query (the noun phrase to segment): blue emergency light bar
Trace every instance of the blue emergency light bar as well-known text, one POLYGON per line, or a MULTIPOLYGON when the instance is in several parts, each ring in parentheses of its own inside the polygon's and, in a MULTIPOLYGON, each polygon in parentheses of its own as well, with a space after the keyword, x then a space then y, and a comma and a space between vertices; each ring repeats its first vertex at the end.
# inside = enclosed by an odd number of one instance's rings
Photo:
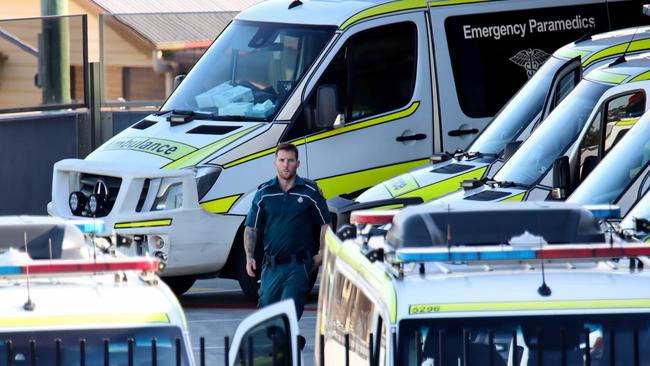
POLYGON ((601 220, 610 219, 621 219, 621 214, 620 207, 615 205, 585 205, 584 207, 592 213, 594 217, 601 220))
POLYGON ((397 249, 396 254, 397 259, 403 262, 478 262, 533 261, 559 259, 577 259, 586 260, 591 259, 650 256, 650 246, 646 244, 600 244, 566 245, 560 244, 558 245, 547 245, 539 248, 521 247, 515 247, 507 245, 493 245, 481 247, 425 248, 411 248, 397 249))
POLYGON ((82 233, 87 234, 98 234, 103 233, 105 229, 105 223, 101 220, 96 220, 70 220, 70 222, 78 228, 82 233))

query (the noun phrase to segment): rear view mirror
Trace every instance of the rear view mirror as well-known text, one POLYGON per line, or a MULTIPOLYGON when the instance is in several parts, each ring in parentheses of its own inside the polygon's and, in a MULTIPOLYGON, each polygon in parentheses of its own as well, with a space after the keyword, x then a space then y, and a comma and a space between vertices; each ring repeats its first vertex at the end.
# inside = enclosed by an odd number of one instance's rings
POLYGON ((338 127, 342 126, 344 122, 339 116, 338 107, 339 103, 338 98, 338 93, 336 85, 327 84, 318 86, 316 98, 316 119, 315 123, 318 128, 328 128, 333 126, 337 121, 339 125, 338 127))
POLYGON ((643 4, 643 14, 647 16, 650 16, 650 6, 649 4, 645 4, 644 6, 643 4))
POLYGON ((512 141, 508 143, 505 147, 504 151, 503 158, 506 161, 510 159, 518 149, 521 145, 523 141, 519 140, 515 140, 517 141, 512 141))
POLYGON ((553 185, 552 196, 554 199, 561 200, 565 199, 568 196, 570 188, 570 171, 569 158, 566 156, 562 156, 554 161, 553 166, 553 185))

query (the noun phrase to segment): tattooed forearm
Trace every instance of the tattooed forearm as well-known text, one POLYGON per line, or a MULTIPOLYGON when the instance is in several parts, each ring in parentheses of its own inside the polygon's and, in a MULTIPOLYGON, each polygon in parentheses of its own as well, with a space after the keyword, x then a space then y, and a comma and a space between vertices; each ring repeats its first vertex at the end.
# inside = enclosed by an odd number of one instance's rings
POLYGON ((244 233, 244 247, 246 254, 247 258, 254 258, 255 247, 257 240, 257 230, 258 229, 246 226, 244 233))

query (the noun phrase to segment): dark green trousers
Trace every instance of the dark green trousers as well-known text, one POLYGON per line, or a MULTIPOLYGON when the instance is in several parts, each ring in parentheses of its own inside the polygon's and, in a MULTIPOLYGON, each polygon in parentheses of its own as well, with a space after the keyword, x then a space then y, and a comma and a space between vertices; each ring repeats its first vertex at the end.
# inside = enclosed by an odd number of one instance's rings
POLYGON ((278 265, 263 264, 259 294, 260 306, 263 307, 289 298, 293 299, 296 307, 296 312, 299 320, 303 312, 309 286, 311 263, 311 259, 303 261, 293 261, 290 263, 278 265))

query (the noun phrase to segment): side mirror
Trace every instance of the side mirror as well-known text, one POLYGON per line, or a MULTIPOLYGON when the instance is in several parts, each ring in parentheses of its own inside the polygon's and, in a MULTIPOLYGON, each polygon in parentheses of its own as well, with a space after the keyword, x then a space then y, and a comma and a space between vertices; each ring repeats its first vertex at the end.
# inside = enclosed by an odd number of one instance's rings
POLYGON ((504 150, 503 159, 506 161, 510 159, 515 153, 521 145, 523 141, 519 140, 515 141, 508 142, 504 150))
POLYGON ((180 84, 184 79, 186 76, 186 74, 178 74, 180 75, 176 75, 173 80, 173 90, 175 90, 180 84))
POLYGON ((643 14, 647 16, 650 16, 650 6, 649 4, 645 4, 644 6, 643 4, 643 14))
POLYGON ((569 158, 566 156, 562 156, 554 161, 553 166, 553 189, 551 193, 553 198, 559 200, 563 200, 568 196, 570 188, 570 169, 569 158))
POLYGON ((650 220, 649 220, 642 218, 636 218, 634 219, 635 225, 635 231, 638 232, 643 232, 647 233, 650 232, 650 220))
POLYGON ((338 111, 338 107, 339 103, 338 98, 338 93, 336 85, 325 84, 318 87, 316 98, 316 119, 315 123, 318 128, 328 128, 333 126, 337 123, 339 124, 335 127, 341 127, 344 123, 338 111))

